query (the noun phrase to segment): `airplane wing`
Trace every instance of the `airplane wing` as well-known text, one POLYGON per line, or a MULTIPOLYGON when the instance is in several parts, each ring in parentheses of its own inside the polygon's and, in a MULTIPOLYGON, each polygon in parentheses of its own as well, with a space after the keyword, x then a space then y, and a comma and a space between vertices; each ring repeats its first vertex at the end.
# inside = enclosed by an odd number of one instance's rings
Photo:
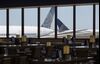
MULTIPOLYGON (((89 31, 88 29, 79 29, 81 30, 76 30, 76 38, 90 38, 90 35, 94 34, 93 33, 93 31, 89 31)), ((73 30, 66 30, 68 31, 61 32, 57 32, 57 37, 60 38, 67 37, 65 36, 69 35, 73 36, 73 30)), ((48 35, 42 36, 42 38, 54 38, 55 33, 53 31, 52 33, 48 35)), ((99 38, 99 32, 100 31, 96 30, 96 38, 99 38)))
MULTIPOLYGON (((73 30, 65 30, 67 31, 59 32, 58 35, 64 34, 68 34, 73 33, 73 30)), ((75 31, 78 33, 82 31, 86 30, 88 29, 86 29, 80 29, 75 31)))

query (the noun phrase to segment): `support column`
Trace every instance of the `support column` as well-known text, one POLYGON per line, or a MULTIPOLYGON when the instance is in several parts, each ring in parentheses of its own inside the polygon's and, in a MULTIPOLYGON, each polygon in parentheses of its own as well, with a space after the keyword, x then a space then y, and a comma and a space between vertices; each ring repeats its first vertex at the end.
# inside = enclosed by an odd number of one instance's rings
POLYGON ((57 39, 57 5, 55 8, 55 39, 57 39))
POLYGON ((22 8, 22 23, 21 27, 22 31, 21 32, 23 37, 24 35, 24 8, 22 8))
POLYGON ((74 5, 73 8, 73 36, 75 42, 76 36, 76 5, 74 5))
POLYGON ((97 5, 93 4, 93 34, 95 37, 95 33, 96 23, 96 6, 97 5))
POLYGON ((37 37, 40 38, 40 7, 38 7, 38 33, 37 37))
POLYGON ((9 38, 9 9, 6 9, 6 37, 9 38))

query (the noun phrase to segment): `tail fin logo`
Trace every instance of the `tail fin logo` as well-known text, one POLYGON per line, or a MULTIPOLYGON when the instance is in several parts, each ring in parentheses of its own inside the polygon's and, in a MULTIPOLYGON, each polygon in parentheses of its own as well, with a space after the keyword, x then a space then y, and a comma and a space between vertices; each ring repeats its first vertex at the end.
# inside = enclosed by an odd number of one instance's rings
POLYGON ((69 28, 64 25, 58 18, 57 20, 57 25, 59 29, 59 32, 66 31, 64 30, 69 30, 69 28))

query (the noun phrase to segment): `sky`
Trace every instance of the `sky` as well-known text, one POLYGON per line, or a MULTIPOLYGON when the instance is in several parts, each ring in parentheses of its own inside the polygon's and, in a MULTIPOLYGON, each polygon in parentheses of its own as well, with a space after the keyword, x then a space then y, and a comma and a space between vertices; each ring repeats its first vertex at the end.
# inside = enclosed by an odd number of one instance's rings
MULTIPOLYGON (((77 6, 76 9, 76 28, 79 29, 92 29, 93 14, 93 6, 91 5, 83 5, 81 6, 77 6)), ((71 6, 65 6, 63 7, 58 7, 58 17, 68 28, 73 29, 73 7, 71 6)), ((37 8, 25 8, 25 16, 24 14, 25 18, 25 25, 32 26, 37 26, 37 8)), ((10 25, 21 25, 21 8, 14 8, 16 9, 12 8, 14 9, 10 9, 10 25)), ((0 25, 6 25, 6 11, 5 9, 1 9, 0 12, 0 25)), ((49 12, 49 11, 51 7, 47 7, 49 8, 41 8, 41 15, 40 13, 41 17, 41 24, 42 24, 46 17, 49 12)), ((96 5, 96 29, 99 29, 99 5, 96 5)), ((53 25, 54 27, 54 22, 53 25)))

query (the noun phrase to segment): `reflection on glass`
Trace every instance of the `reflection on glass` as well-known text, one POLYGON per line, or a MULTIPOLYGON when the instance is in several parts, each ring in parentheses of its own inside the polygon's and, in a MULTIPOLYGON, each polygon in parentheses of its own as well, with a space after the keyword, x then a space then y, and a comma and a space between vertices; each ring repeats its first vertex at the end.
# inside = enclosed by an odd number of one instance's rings
POLYGON ((21 9, 19 8, 17 9, 9 9, 9 26, 10 24, 9 31, 9 35, 10 33, 9 37, 16 37, 16 35, 21 35, 21 9))
POLYGON ((67 35, 71 35, 72 37, 73 33, 73 7, 71 6, 67 6, 69 7, 58 7, 58 13, 57 24, 58 28, 57 26, 58 32, 58 36, 57 34, 58 38, 68 37, 67 36, 67 35))
POLYGON ((43 38, 54 38, 54 33, 55 35, 54 31, 54 27, 55 21, 54 23, 55 19, 55 8, 53 7, 49 8, 41 8, 41 15, 40 13, 41 17, 40 15, 41 18, 40 22, 41 20, 40 33, 40 37, 43 38))
POLYGON ((32 38, 37 38, 37 8, 26 8, 24 12, 26 12, 24 14, 25 26, 25 30, 24 31, 26 36, 32 38))
POLYGON ((77 6, 76 9, 76 27, 77 31, 76 36, 78 38, 89 38, 91 34, 92 36, 93 32, 93 5, 90 5, 86 6, 77 6))
POLYGON ((6 37, 6 10, 0 10, 0 37, 6 37))

